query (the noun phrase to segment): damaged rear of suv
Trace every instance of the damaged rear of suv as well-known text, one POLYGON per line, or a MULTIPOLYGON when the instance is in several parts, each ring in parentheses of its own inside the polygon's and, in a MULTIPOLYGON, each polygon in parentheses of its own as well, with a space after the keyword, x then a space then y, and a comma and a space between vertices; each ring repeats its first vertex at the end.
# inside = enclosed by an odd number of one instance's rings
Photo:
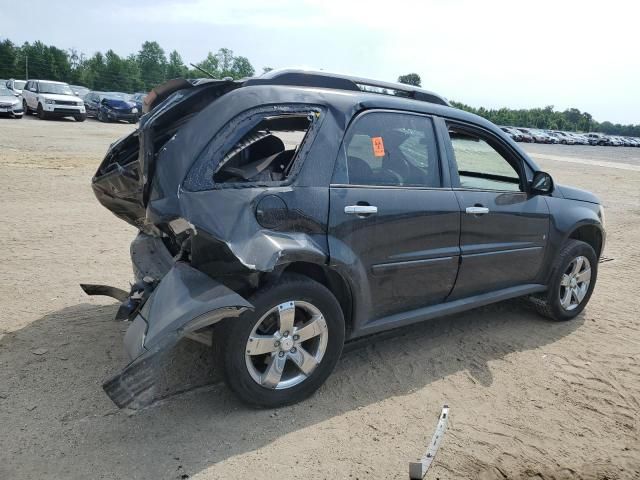
MULTIPOLYGON (((314 392, 334 369, 346 340, 520 295, 535 295, 539 305, 558 320, 573 317, 583 309, 594 286, 598 257, 604 244, 600 205, 593 195, 570 188, 568 197, 503 133, 489 122, 449 107, 441 96, 413 87, 316 72, 283 70, 240 81, 212 80, 173 80, 155 89, 146 99, 149 109, 135 132, 112 145, 93 179, 93 189, 101 204, 140 230, 130 247, 135 280, 130 293, 102 286, 84 285, 88 294, 107 294, 123 300, 116 317, 131 322, 124 341, 131 363, 103 385, 106 392, 118 406, 140 407, 154 399, 158 359, 184 338, 215 346, 226 383, 243 401, 264 407, 297 402, 314 392), (506 164, 474 173, 477 164, 461 169, 462 156, 481 141, 497 150, 506 164), (549 202, 567 198, 573 204, 564 222, 551 227, 549 202), (467 246, 466 227, 495 232, 482 236, 485 249, 467 246), (582 258, 580 266, 558 264, 559 251, 570 237, 577 242, 561 262, 582 258), (475 197, 456 191, 474 189, 493 192, 475 197), (465 225, 463 204, 473 202, 465 212, 474 225, 465 225), (497 212, 482 218, 489 210, 479 204, 487 201, 497 212), (545 295, 550 285, 561 297, 545 295), (477 257, 484 251, 494 255, 489 259, 477 257)), ((480 160, 491 152, 478 150, 480 160)))

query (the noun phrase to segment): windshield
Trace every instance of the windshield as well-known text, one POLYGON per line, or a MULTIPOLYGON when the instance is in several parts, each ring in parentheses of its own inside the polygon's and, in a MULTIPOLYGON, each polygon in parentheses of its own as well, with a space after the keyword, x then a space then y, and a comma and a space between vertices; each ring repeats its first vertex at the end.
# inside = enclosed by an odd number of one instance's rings
POLYGON ((73 93, 70 88, 68 84, 49 83, 39 82, 39 93, 50 94, 73 95, 73 93))
POLYGON ((100 94, 100 99, 118 100, 129 101, 130 99, 130 95, 128 94, 117 92, 105 92, 107 93, 100 94))
POLYGON ((0 96, 12 96, 14 95, 12 91, 5 86, 4 85, 0 85, 0 96))
POLYGON ((26 86, 26 81, 16 80, 14 82, 14 89, 20 90, 24 89, 25 84, 26 86))

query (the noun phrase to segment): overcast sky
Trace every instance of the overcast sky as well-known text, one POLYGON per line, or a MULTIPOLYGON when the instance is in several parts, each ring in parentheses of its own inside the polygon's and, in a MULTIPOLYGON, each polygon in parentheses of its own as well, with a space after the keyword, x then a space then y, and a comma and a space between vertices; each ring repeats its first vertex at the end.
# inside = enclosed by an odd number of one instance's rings
POLYGON ((23 2, 0 0, 1 35, 19 44, 38 40, 64 48, 74 47, 88 55, 111 48, 122 56, 137 51, 144 40, 157 40, 167 53, 176 48, 187 63, 200 61, 210 52, 224 46, 249 59, 259 73, 265 67, 303 66, 393 81, 401 74, 415 72, 422 77, 423 87, 455 100, 475 106, 496 107, 542 107, 553 104, 556 109, 575 107, 592 114, 596 120, 640 124, 640 5, 631 1, 582 2, 536 0, 532 2, 445 0, 404 1, 294 0, 232 0, 218 1, 194 0, 70 0, 66 1, 34 0, 23 2))

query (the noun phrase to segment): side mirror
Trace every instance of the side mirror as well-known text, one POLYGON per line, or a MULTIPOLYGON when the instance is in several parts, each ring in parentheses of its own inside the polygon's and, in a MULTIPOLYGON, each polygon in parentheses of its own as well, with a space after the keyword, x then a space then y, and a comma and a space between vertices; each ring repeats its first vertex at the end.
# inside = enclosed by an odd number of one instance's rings
POLYGON ((554 188, 554 183, 552 177, 546 172, 539 171, 535 173, 530 185, 531 193, 538 194, 548 194, 552 192, 554 188))

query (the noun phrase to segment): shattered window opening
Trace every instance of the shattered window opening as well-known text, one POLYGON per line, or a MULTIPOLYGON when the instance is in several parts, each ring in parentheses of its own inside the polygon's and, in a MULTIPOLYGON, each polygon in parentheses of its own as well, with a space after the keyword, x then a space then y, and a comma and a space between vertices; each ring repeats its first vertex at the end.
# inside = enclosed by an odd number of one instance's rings
POLYGON ((247 133, 227 151, 213 175, 214 183, 278 182, 286 180, 292 170, 298 152, 316 116, 315 112, 291 114, 265 114, 258 124, 247 133))

